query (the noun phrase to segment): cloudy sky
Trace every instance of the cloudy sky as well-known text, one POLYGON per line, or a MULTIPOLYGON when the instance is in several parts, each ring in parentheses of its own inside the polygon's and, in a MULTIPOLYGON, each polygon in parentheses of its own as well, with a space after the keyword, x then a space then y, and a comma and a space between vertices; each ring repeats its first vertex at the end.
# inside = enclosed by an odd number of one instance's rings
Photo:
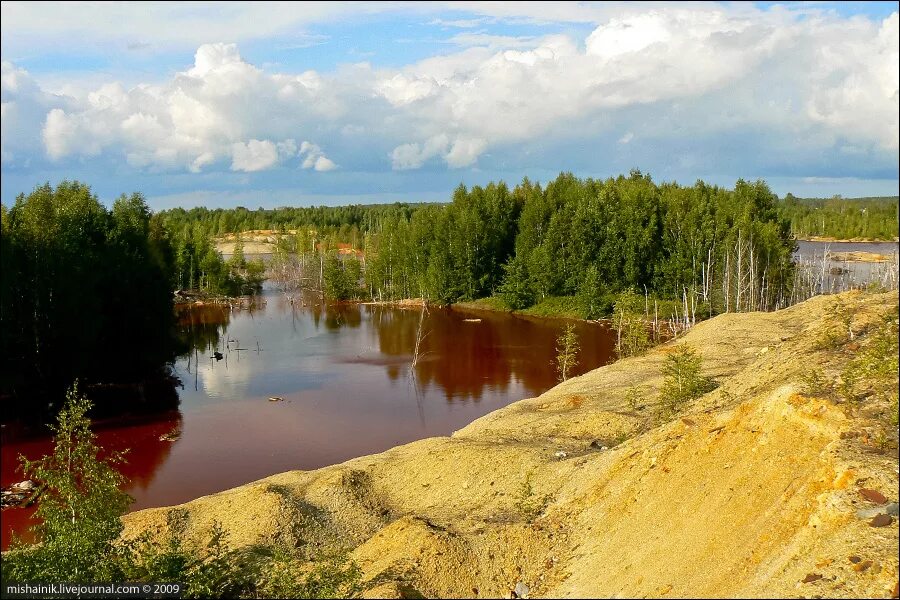
POLYGON ((446 200, 459 182, 472 185, 500 179, 547 181, 565 169, 581 176, 606 177, 639 168, 659 180, 692 184, 697 178, 731 187, 737 178, 765 178, 780 195, 893 195, 898 193, 898 3, 525 3, 116 3, 2 3, 2 201, 8 203, 40 182, 75 178, 89 183, 106 202, 123 192, 143 191, 157 209, 178 205, 263 206, 446 200))

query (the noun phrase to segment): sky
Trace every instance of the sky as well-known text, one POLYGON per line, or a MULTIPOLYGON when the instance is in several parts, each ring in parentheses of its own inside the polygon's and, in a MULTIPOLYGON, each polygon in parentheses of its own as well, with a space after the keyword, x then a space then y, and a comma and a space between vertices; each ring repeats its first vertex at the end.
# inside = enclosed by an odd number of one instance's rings
POLYGON ((88 183, 106 204, 122 193, 142 192, 155 210, 177 206, 264 207, 406 201, 447 201, 457 184, 482 185, 490 181, 549 181, 563 171, 601 179, 639 169, 657 180, 692 185, 697 179, 729 187, 738 179, 765 179, 779 196, 898 195, 898 2, 548 3, 535 2, 79 3, 1 2, 0 47, 2 54, 2 169, 0 197, 5 205, 42 183, 75 179, 88 183))

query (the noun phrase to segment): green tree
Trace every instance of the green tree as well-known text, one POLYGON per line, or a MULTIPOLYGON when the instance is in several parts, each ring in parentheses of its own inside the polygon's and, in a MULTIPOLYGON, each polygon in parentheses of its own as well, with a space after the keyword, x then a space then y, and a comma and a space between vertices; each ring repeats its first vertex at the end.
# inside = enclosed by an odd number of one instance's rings
POLYGON ((619 294, 613 306, 615 327, 617 332, 617 352, 621 358, 638 355, 644 352, 651 344, 645 319, 645 298, 630 289, 619 294))
POLYGON ((574 324, 569 324, 557 339, 556 349, 557 355, 557 368, 558 376, 560 381, 566 381, 569 377, 572 371, 578 364, 578 355, 580 348, 574 324))
POLYGON ((691 348, 685 344, 681 344, 671 353, 667 355, 662 371, 664 376, 664 381, 660 391, 660 406, 666 414, 674 414, 688 402, 697 398, 714 388, 713 382, 702 376, 702 358, 691 348))
POLYGON ((535 296, 531 288, 526 263, 516 254, 503 267, 505 275, 499 289, 500 295, 511 309, 521 309, 526 308, 534 304, 535 296))
POLYGON ((595 264, 590 264, 584 274, 576 295, 585 319, 596 319, 609 314, 612 308, 602 278, 600 271, 595 264))
MULTIPOLYGON (((48 184, 36 187, 28 196, 21 194, 3 218, 3 268, 0 298, 0 353, 5 357, 0 367, 0 390, 8 417, 41 422, 57 410, 73 380, 80 379, 87 385, 102 383, 132 384, 150 379, 162 381, 167 362, 173 359, 176 346, 171 288, 174 274, 169 270, 178 261, 169 236, 154 218, 140 193, 119 197, 108 211, 84 183, 64 181, 54 188, 48 184), (132 351, 139 339, 140 352, 132 351)), ((101 396, 97 409, 112 412, 128 402, 105 402, 101 396)))
POLYGON ((329 253, 325 260, 324 271, 324 289, 326 297, 333 300, 347 300, 351 298, 354 290, 348 275, 340 258, 334 253, 329 253))
POLYGON ((116 541, 122 529, 120 518, 132 499, 119 488, 125 481, 114 465, 123 461, 122 454, 115 454, 101 460, 87 415, 92 403, 73 386, 67 395, 66 404, 59 414, 57 424, 54 428, 54 453, 32 462, 20 456, 23 473, 43 487, 36 514, 40 523, 33 528, 39 543, 28 547, 16 541, 3 561, 3 582, 22 581, 89 582, 117 580, 120 574, 112 557, 118 552, 116 541))

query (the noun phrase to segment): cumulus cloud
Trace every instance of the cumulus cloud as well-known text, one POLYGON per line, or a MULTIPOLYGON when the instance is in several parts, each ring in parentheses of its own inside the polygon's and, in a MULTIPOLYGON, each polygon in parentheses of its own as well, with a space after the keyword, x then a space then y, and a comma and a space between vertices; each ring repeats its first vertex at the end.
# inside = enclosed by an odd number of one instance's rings
POLYGON ((318 145, 304 140, 301 145, 298 153, 302 159, 301 165, 303 169, 313 169, 320 172, 335 170, 337 166, 333 161, 326 157, 318 145))
POLYGON ((55 108, 48 113, 45 125, 43 131, 44 142, 46 146, 47 153, 51 158, 56 159, 66 156, 70 152, 69 143, 74 140, 76 130, 76 126, 63 110, 55 108))
POLYGON ((485 149, 487 145, 487 141, 479 138, 460 138, 455 141, 445 157, 446 163, 452 168, 460 168, 469 166, 475 163, 478 157, 485 149))
POLYGON ((420 168, 424 163, 433 157, 440 155, 445 154, 449 144, 449 139, 445 134, 441 134, 432 137, 422 144, 413 142, 397 146, 391 153, 392 167, 396 170, 404 170, 420 168))
POLYGON ((44 92, 30 75, 24 70, 7 61, 2 61, 2 74, 0 74, 0 99, 2 99, 2 118, 0 122, 0 154, 4 165, 28 164, 33 156, 42 154, 43 144, 41 130, 43 123, 50 111, 66 106, 66 100, 44 92))
MULTIPOLYGON (((468 168, 515 148, 573 141, 602 143, 624 153, 665 147, 664 141, 678 140, 698 154, 710 140, 741 140, 740 145, 766 145, 766 156, 754 152, 746 160, 819 163, 828 152, 862 163, 896 164, 898 137, 898 13, 880 22, 816 12, 800 18, 788 11, 714 5, 591 9, 567 4, 568 20, 595 22, 594 30, 583 39, 558 34, 525 38, 504 38, 478 32, 450 40, 473 46, 397 68, 374 68, 366 63, 344 65, 331 72, 274 73, 246 62, 234 42, 199 45, 192 64, 166 81, 129 86, 109 82, 77 97, 50 96, 19 68, 3 62, 3 161, 7 162, 36 142, 48 159, 59 162, 100 156, 138 168, 197 172, 221 168, 253 173, 289 164, 316 171, 351 170, 363 160, 377 160, 397 171, 441 164, 450 169, 468 168)), ((700 159, 684 150, 677 158, 695 166, 700 159)), ((528 14, 531 20, 553 12, 544 7, 528 14)), ((657 160, 676 161, 667 154, 657 160)))
POLYGON ((232 161, 231 170, 236 171, 253 172, 267 169, 275 165, 278 161, 278 151, 276 145, 270 141, 264 140, 262 141, 253 139, 245 143, 238 142, 232 145, 232 161))

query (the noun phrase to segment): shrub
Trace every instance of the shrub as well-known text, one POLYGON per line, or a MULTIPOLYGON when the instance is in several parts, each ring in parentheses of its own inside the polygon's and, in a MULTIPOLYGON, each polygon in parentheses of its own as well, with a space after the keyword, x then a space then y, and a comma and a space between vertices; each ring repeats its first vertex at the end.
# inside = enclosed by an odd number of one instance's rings
POLYGON ((532 486, 533 471, 529 471, 520 487, 517 497, 515 506, 520 513, 529 521, 534 519, 542 513, 553 498, 548 495, 539 495, 535 494, 532 486))
POLYGON ((557 339, 556 352, 557 350, 557 369, 560 381, 567 381, 571 372, 578 364, 579 343, 574 324, 569 324, 561 335, 557 339))
POLYGON ((114 454, 104 460, 99 458, 100 449, 94 442, 95 436, 90 430, 90 421, 86 416, 92 403, 78 392, 77 384, 68 391, 66 404, 58 416, 58 424, 51 427, 55 435, 53 453, 33 462, 20 456, 22 472, 43 488, 36 513, 40 523, 33 528, 38 544, 27 546, 16 540, 2 562, 3 581, 39 581, 73 582, 112 581, 121 575, 117 557, 119 549, 115 543, 122 529, 120 518, 132 499, 119 489, 125 480, 113 465, 124 460, 121 454, 114 454))
POLYGON ((358 597, 361 591, 361 569, 344 554, 337 554, 320 560, 309 566, 295 556, 294 552, 287 548, 276 548, 262 570, 256 592, 258 596, 276 598, 349 598, 358 597))
POLYGON ((683 343, 667 356, 663 369, 664 380, 660 393, 660 405, 666 413, 673 414, 679 411, 684 404, 701 396, 715 387, 714 383, 701 375, 702 359, 693 349, 683 343))
POLYGON ((119 540, 122 529, 121 517, 132 499, 119 489, 125 479, 113 466, 123 458, 117 454, 101 460, 86 415, 92 403, 72 387, 54 429, 54 449, 51 455, 32 462, 20 457, 25 474, 39 483, 43 490, 37 510, 41 523, 35 527, 38 543, 30 546, 14 540, 9 552, 3 554, 2 583, 49 581, 73 583, 122 582, 176 582, 184 584, 183 598, 255 597, 296 597, 309 598, 356 597, 361 590, 361 573, 357 565, 343 555, 329 556, 311 563, 300 558, 299 553, 274 553, 273 560, 247 561, 245 555, 229 548, 222 525, 214 522, 208 544, 199 548, 188 548, 174 535, 161 541, 145 535, 129 541, 119 540))
POLYGON ((852 325, 852 319, 853 315, 852 306, 846 299, 836 298, 825 308, 824 317, 824 324, 816 344, 817 349, 827 350, 835 349, 853 339, 855 335, 852 325))
POLYGON ((810 369, 803 372, 801 376, 802 386, 802 392, 810 396, 825 397, 830 396, 834 391, 834 384, 826 378, 820 369, 810 369))
POLYGON ((645 404, 645 398, 638 388, 632 387, 625 392, 625 401, 630 410, 635 411, 642 409, 645 404))

